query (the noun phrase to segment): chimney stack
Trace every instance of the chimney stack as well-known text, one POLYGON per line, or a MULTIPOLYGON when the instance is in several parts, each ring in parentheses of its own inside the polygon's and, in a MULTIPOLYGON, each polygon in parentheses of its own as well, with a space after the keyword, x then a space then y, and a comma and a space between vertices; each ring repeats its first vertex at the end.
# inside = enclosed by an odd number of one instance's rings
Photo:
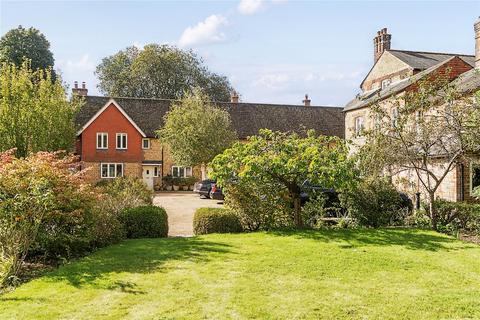
POLYGON ((301 102, 303 102, 305 106, 310 106, 311 104, 311 100, 309 98, 308 94, 305 94, 305 99, 301 102))
POLYGON ((234 90, 231 94, 231 103, 239 103, 239 97, 238 93, 234 90))
POLYGON ((79 88, 78 83, 78 81, 74 81, 74 88, 72 89, 72 93, 73 95, 82 96, 87 96, 88 92, 88 90, 86 87, 86 83, 84 82, 82 82, 82 84, 81 88, 79 88))
POLYGON ((480 16, 477 21, 476 21, 474 25, 475 37, 475 68, 480 70, 480 16))
POLYGON ((377 32, 377 35, 374 39, 374 63, 376 63, 384 51, 389 50, 390 50, 391 46, 391 34, 387 34, 387 28, 384 28, 377 32))

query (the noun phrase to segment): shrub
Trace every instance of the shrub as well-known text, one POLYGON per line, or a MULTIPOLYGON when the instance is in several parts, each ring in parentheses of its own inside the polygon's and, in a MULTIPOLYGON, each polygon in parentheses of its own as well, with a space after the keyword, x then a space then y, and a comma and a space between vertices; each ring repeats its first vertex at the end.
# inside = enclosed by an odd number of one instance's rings
POLYGON ((480 234, 480 204, 472 204, 464 202, 451 202, 444 200, 435 200, 435 206, 437 211, 438 221, 437 227, 439 231, 445 232, 450 234, 455 235, 460 231, 470 232, 480 234))
POLYGON ((168 218, 165 209, 155 206, 138 206, 140 207, 131 208, 123 210, 119 217, 119 219, 125 229, 127 238, 153 238, 168 237, 168 218))
POLYGON ((344 193, 340 194, 341 201, 351 218, 357 220, 360 225, 377 228, 382 226, 402 224, 405 216, 408 210, 402 208, 402 199, 397 191, 391 183, 382 178, 369 178, 359 184, 356 188, 344 193))
POLYGON ((203 234, 216 233, 230 233, 241 232, 243 231, 242 226, 237 216, 232 212, 226 209, 218 208, 199 208, 195 213, 193 223, 194 234, 199 235, 203 234))

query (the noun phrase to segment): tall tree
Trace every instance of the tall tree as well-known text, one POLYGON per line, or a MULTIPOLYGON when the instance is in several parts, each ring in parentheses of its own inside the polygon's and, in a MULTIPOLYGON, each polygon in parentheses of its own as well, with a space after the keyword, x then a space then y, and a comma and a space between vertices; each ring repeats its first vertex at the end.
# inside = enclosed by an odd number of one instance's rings
POLYGON ((191 92, 195 88, 199 88, 214 101, 229 101, 230 93, 234 90, 226 77, 211 72, 205 65, 203 60, 192 51, 185 51, 173 46, 168 45, 148 44, 142 50, 133 46, 103 59, 96 69, 96 74, 100 80, 99 87, 100 91, 106 95, 145 98, 182 99, 186 92, 191 92))
POLYGON ((51 68, 54 64, 54 60, 52 52, 50 50, 50 43, 40 31, 32 27, 27 29, 20 26, 18 28, 8 31, 0 40, 0 63, 12 63, 19 67, 20 67, 25 59, 29 59, 33 70, 51 68))
POLYGON ((30 152, 44 151, 71 150, 74 144, 76 132, 74 120, 77 111, 82 103, 80 99, 75 97, 71 101, 67 99, 66 90, 63 86, 60 77, 53 81, 50 69, 32 71, 28 61, 24 61, 20 68, 13 64, 3 63, 0 68, 0 152, 15 148, 17 157, 26 157, 30 152))
POLYGON ((419 81, 408 91, 391 99, 388 104, 378 104, 372 107, 371 119, 375 124, 374 128, 365 132, 367 139, 360 152, 363 164, 367 171, 381 173, 396 177, 400 176, 404 173, 412 174, 417 177, 420 184, 418 188, 424 191, 428 197, 429 212, 433 229, 437 228, 437 211, 435 207, 435 199, 438 189, 449 173, 454 170, 457 164, 468 161, 480 152, 480 111, 478 98, 470 96, 463 96, 447 74, 439 74, 419 81))
MULTIPOLYGON (((168 145, 173 158, 177 164, 190 166, 193 165, 203 165, 207 164, 217 155, 221 153, 227 148, 231 146, 236 139, 236 133, 232 128, 230 117, 227 111, 218 108, 208 101, 208 97, 196 90, 192 93, 187 93, 183 99, 173 105, 169 112, 165 115, 163 127, 158 130, 157 133, 162 142, 168 145)), ((205 179, 205 171, 203 170, 202 175, 205 179)))

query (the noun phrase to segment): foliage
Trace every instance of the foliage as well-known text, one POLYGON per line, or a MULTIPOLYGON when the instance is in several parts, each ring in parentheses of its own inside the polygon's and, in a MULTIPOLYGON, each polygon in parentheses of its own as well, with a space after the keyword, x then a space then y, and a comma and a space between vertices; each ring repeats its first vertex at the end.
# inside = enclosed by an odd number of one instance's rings
POLYGON ((195 235, 199 235, 213 233, 234 233, 243 231, 242 226, 237 216, 233 213, 227 209, 217 208, 199 208, 195 213, 193 221, 193 230, 195 235))
POLYGON ((274 211, 288 214, 287 224, 302 227, 304 223, 301 213, 300 200, 301 186, 306 179, 313 184, 332 189, 341 190, 355 183, 356 175, 353 163, 348 156, 348 151, 344 141, 336 137, 316 136, 314 131, 310 131, 304 138, 295 133, 284 133, 261 129, 259 135, 248 138, 246 143, 238 142, 218 156, 211 163, 211 176, 221 186, 228 203, 231 192, 237 192, 239 187, 241 194, 232 203, 232 209, 239 209, 248 215, 252 206, 248 203, 244 208, 241 201, 248 198, 250 193, 266 206, 271 208, 266 213, 274 211))
POLYGON ((437 199, 435 205, 438 211, 438 225, 436 229, 456 236, 459 231, 474 233, 480 235, 480 204, 474 204, 463 202, 450 202, 445 200, 437 199))
POLYGON ((394 176, 404 172, 415 175, 418 179, 421 188, 425 190, 428 195, 429 211, 432 227, 436 227, 438 217, 434 201, 436 192, 448 173, 452 171, 458 163, 467 160, 471 154, 477 154, 480 150, 480 109, 475 98, 462 96, 452 80, 450 69, 417 81, 403 94, 390 99, 388 103, 379 103, 371 108, 371 121, 375 124, 374 128, 365 132, 367 140, 361 151, 362 167, 372 172, 394 176), (394 108, 399 112, 393 112, 394 108))
POLYGON ((328 213, 327 212, 327 208, 325 207, 326 203, 326 197, 320 194, 316 194, 310 199, 306 202, 302 208, 302 213, 303 219, 307 225, 313 227, 317 227, 321 225, 321 219, 325 217, 328 213))
POLYGON ((371 178, 363 181, 354 188, 340 194, 341 203, 346 209, 350 217, 358 221, 360 225, 377 228, 383 226, 387 226, 403 224, 404 217, 408 213, 402 206, 402 200, 399 193, 391 183, 381 178, 371 178))
POLYGON ((170 147, 172 157, 177 164, 187 166, 205 164, 211 161, 214 157, 222 152, 232 144, 236 139, 236 134, 232 127, 230 117, 227 111, 217 108, 208 101, 208 97, 202 94, 198 90, 193 93, 188 94, 180 101, 175 103, 170 110, 165 116, 164 121, 164 125, 157 133, 160 139, 170 147))
POLYGON ((0 40, 0 63, 11 63, 20 68, 26 59, 30 60, 32 70, 53 68, 54 60, 52 52, 50 50, 50 44, 44 35, 38 30, 32 27, 27 29, 20 26, 19 27, 11 30, 5 33, 0 40))
POLYGON ((151 238, 168 237, 168 218, 165 209, 155 206, 142 206, 125 209, 120 213, 119 219, 123 226, 126 232, 127 238, 151 238))
POLYGON ((173 185, 173 181, 174 179, 172 175, 170 174, 163 176, 162 179, 163 183, 167 186, 171 186, 173 185))
POLYGON ((68 241, 62 244, 60 251, 67 250, 72 244, 82 242, 87 233, 86 227, 90 222, 90 207, 95 199, 87 184, 83 183, 81 174, 74 171, 77 165, 76 157, 54 153, 41 153, 33 154, 24 159, 15 158, 12 151, 0 154, 0 261, 2 272, 0 276, 0 286, 14 278, 17 274, 28 251, 32 247, 46 255, 51 254, 52 243, 58 243, 56 238, 68 235, 68 241), (39 231, 42 235, 41 241, 36 242, 39 231), (58 226, 61 230, 55 230, 58 226))
POLYGON ((226 77, 211 72, 205 65, 203 60, 192 51, 185 51, 170 45, 147 44, 142 50, 132 46, 120 51, 114 55, 104 58, 95 70, 100 82, 99 87, 100 91, 106 95, 145 98, 182 99, 186 92, 192 92, 194 88, 199 88, 214 101, 229 101, 230 93, 234 90, 226 77))
POLYGON ((20 67, 5 63, 0 66, 0 151, 15 148, 17 157, 26 157, 30 152, 46 151, 69 150, 73 148, 76 134, 76 130, 74 121, 77 110, 80 108, 82 101, 76 98, 69 102, 60 78, 52 81, 51 70, 45 70, 32 71, 28 62, 24 62, 20 67))

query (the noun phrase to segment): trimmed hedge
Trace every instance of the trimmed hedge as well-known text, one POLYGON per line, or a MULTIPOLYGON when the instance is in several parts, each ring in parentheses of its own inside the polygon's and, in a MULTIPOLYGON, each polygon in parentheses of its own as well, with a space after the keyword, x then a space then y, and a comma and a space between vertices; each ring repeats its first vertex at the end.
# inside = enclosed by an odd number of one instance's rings
POLYGON ((195 213, 193 221, 193 230, 195 235, 207 234, 212 233, 231 233, 242 232, 243 230, 242 226, 239 219, 235 214, 230 211, 226 209, 218 208, 199 208, 195 213))
POLYGON ((168 237, 168 218, 165 209, 157 206, 140 206, 138 207, 125 209, 120 213, 119 219, 123 226, 126 232, 127 238, 153 238, 168 237))
POLYGON ((438 223, 437 228, 441 231, 455 235, 460 230, 473 233, 480 234, 480 204, 475 204, 464 202, 451 202, 439 199, 435 201, 438 217, 438 223))

